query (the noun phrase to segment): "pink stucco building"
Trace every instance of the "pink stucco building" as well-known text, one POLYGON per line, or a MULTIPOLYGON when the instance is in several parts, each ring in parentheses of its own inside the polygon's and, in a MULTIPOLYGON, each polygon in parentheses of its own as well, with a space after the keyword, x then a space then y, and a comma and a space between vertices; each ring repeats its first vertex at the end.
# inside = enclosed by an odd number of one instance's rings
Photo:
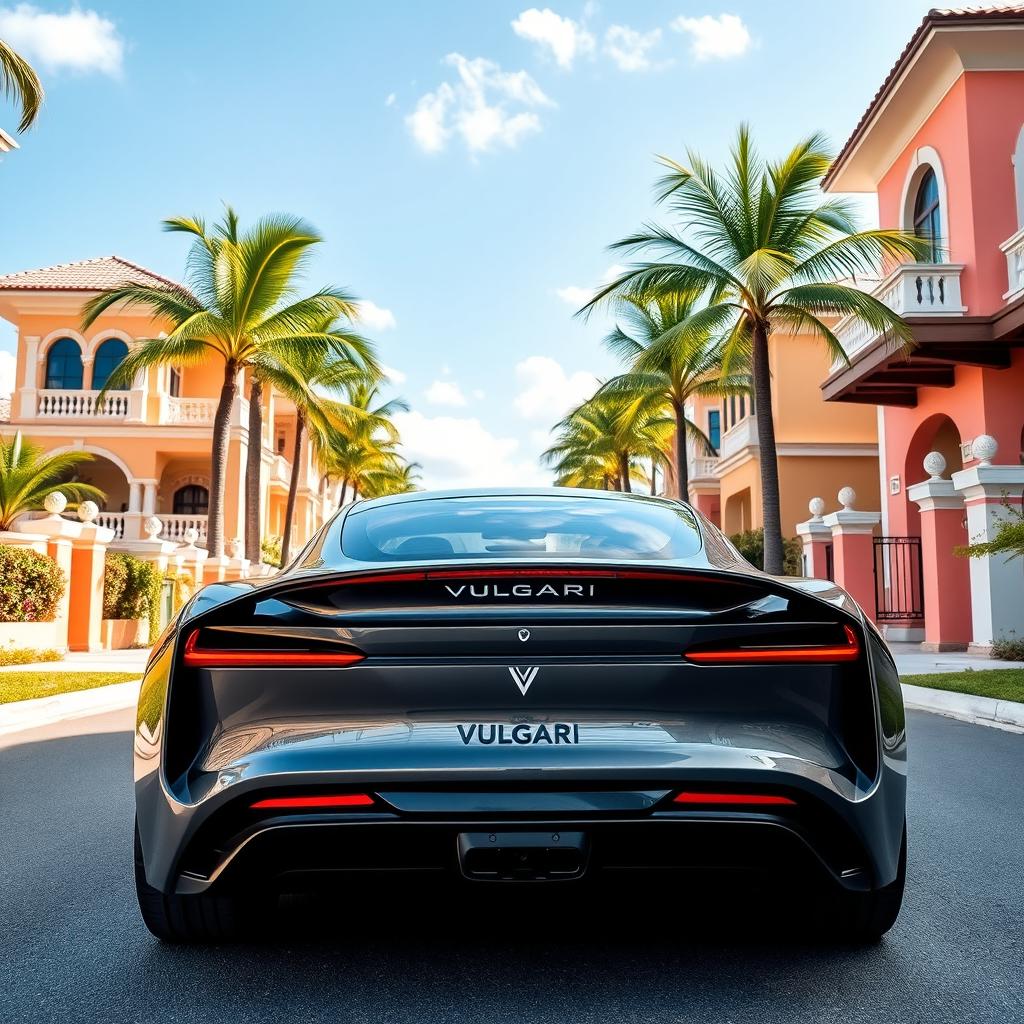
POLYGON ((882 505, 874 528, 873 611, 894 639, 923 641, 929 649, 988 648, 996 637, 1024 634, 1024 559, 964 559, 953 555, 954 546, 991 535, 1004 500, 1020 509, 1024 476, 1024 5, 1011 8, 929 12, 883 83, 826 177, 825 188, 838 193, 876 193, 881 224, 914 230, 933 241, 930 261, 894 267, 872 291, 912 323, 916 345, 909 357, 861 326, 840 322, 836 329, 851 362, 835 364, 821 388, 827 401, 877 405, 882 505))

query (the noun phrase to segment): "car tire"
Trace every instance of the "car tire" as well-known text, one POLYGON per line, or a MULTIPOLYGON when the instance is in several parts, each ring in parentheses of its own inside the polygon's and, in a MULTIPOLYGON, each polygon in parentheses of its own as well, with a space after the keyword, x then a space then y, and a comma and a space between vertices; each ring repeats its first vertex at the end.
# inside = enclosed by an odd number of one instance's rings
POLYGON ((244 934, 253 917, 242 900, 231 896, 204 893, 190 895, 166 894, 147 883, 139 833, 136 825, 134 843, 134 864, 136 889, 141 916, 148 930, 162 942, 178 944, 205 944, 231 941, 244 934))
POLYGON ((865 944, 877 942, 894 926, 900 911, 905 890, 907 857, 907 833, 905 823, 899 857, 897 875, 894 881, 888 885, 868 893, 847 894, 844 898, 836 918, 836 937, 846 941, 865 944))

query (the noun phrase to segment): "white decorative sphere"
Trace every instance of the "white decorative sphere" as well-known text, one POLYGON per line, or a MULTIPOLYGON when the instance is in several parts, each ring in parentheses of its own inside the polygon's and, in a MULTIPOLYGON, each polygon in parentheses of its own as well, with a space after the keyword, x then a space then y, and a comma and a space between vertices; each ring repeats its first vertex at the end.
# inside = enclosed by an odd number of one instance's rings
POLYGON ((243 544, 241 538, 236 537, 229 541, 228 548, 229 557, 236 559, 241 557, 243 548, 243 544))
POLYGON ((838 493, 838 499, 844 510, 852 510, 857 498, 855 490, 849 486, 844 486, 838 493))
POLYGON ((143 522, 143 530, 148 539, 153 540, 160 534, 163 528, 162 522, 156 516, 150 516, 143 522))
POLYGON ((46 495, 43 503, 45 511, 53 515, 60 515, 65 509, 67 505, 67 498, 61 491, 53 491, 46 495))
POLYGON ((826 502, 820 497, 813 497, 808 504, 808 508, 812 516, 816 520, 820 520, 824 514, 826 509, 826 502))
POLYGON ((183 538, 187 546, 194 546, 199 536, 198 530, 193 527, 189 527, 184 531, 183 538))
POLYGON ((986 466, 991 465, 991 461, 995 456, 998 450, 998 443, 994 437, 986 434, 982 434, 975 438, 972 444, 972 454, 979 461, 982 466, 986 466))
POLYGON ((99 513, 99 508, 97 504, 91 500, 87 500, 79 503, 77 513, 79 519, 84 523, 89 523, 95 520, 99 513))
POLYGON ((929 474, 931 480, 936 480, 941 479, 947 465, 946 459, 941 452, 935 451, 931 451, 925 457, 923 461, 923 467, 925 472, 929 474))

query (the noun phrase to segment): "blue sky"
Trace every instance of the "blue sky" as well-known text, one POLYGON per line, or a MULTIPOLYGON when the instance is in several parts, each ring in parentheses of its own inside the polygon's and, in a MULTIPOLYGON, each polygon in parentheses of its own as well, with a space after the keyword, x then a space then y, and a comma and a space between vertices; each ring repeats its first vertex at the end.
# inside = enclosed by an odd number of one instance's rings
MULTIPOLYGON (((842 2, 575 2, 535 8, 524 2, 208 2, 15 5, 0 0, 0 35, 34 60, 48 91, 40 124, 0 164, 0 273, 116 253, 170 276, 181 276, 186 242, 158 230, 165 215, 196 213, 214 217, 228 200, 246 220, 274 210, 303 215, 326 236, 308 283, 343 285, 368 302, 365 326, 413 410, 401 421, 409 455, 422 463, 427 486, 543 481, 536 459, 551 424, 615 365, 599 344, 608 321, 572 319, 579 300, 616 262, 604 247, 650 218, 655 153, 681 156, 688 145, 721 160, 739 120, 750 121, 764 150, 778 153, 815 129, 842 143, 930 4, 913 0, 842 2)), ((14 350, 14 333, 0 322, 0 353, 14 350)), ((14 109, 0 104, 0 127, 14 130, 14 109)))

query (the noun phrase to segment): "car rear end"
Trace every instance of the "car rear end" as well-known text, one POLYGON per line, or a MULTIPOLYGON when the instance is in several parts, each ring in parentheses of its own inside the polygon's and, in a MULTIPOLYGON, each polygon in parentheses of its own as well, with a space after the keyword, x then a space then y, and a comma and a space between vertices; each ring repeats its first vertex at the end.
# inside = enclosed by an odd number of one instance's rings
MULTIPOLYGON (((590 884, 613 878, 659 878, 682 873, 747 874, 796 891, 813 887, 853 899, 885 889, 899 876, 905 800, 905 740, 898 680, 883 644, 847 597, 827 584, 783 582, 743 568, 715 567, 708 555, 709 527, 700 550, 683 562, 564 558, 555 550, 536 560, 437 557, 289 573, 267 586, 219 585, 204 590, 188 618, 154 655, 144 681, 136 746, 139 841, 146 886, 177 898, 286 890, 395 872, 459 884, 529 882, 590 884)), ((320 544, 339 545, 329 529, 320 544)))

